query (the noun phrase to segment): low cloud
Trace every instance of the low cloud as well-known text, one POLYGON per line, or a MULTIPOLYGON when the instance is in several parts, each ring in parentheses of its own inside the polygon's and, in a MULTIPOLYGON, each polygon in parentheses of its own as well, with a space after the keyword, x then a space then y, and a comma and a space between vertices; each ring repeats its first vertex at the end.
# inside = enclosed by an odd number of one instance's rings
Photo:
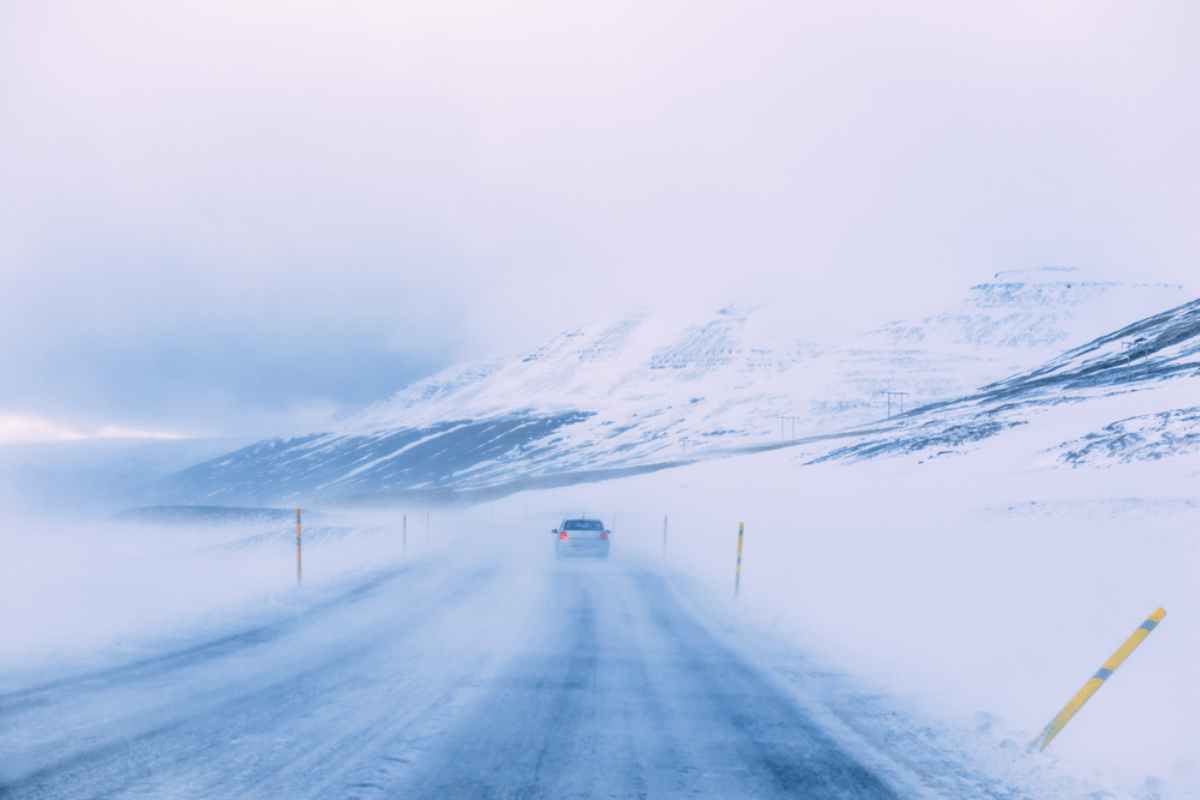
POLYGON ((117 424, 109 424, 89 429, 50 419, 0 412, 0 445, 82 441, 91 440, 180 440, 190 438, 187 434, 166 431, 139 429, 117 424))
POLYGON ((519 350, 569 325, 606 318, 634 305, 658 310, 772 298, 812 325, 876 323, 930 305, 999 270, 1053 263, 1098 268, 1130 278, 1188 279, 1199 242, 1191 215, 1199 200, 1192 79, 1198 64, 1181 2, 1122 4, 1016 2, 991 8, 944 2, 912 3, 893 13, 874 4, 609 3, 586 12, 560 3, 454 1, 430 4, 227 1, 182 5, 128 0, 112 3, 9 4, 0 13, 0 175, 7 189, 0 221, 0 401, 5 409, 92 431, 109 425, 217 434, 272 433, 320 426, 456 359, 519 350))

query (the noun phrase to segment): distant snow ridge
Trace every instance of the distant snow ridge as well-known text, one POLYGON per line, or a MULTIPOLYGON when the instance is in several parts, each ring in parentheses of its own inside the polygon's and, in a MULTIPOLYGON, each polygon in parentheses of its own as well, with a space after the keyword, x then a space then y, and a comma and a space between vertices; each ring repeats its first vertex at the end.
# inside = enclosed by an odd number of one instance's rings
POLYGON ((1116 398, 1159 409, 1106 424, 1100 430, 1050 448, 1065 462, 1074 465, 1155 460, 1171 455, 1200 453, 1200 406, 1175 406, 1181 396, 1194 399, 1200 391, 1200 359, 1200 299, 1147 318, 1075 348, 1037 368, 988 385, 977 392, 954 401, 931 404, 913 411, 885 430, 860 433, 853 442, 813 459, 813 463, 834 460, 856 460, 880 456, 921 453, 922 458, 964 452, 966 447, 1035 420, 1040 415, 1056 407, 1094 405, 1096 400, 1116 398))
MULTIPOLYGON (((1068 346, 1072 340, 1080 341, 1080 333, 1098 334, 1103 328, 1087 331, 1078 323, 1088 319, 1087 309, 1112 300, 1129 313, 1126 319, 1147 315, 1184 300, 1182 285, 1166 283, 1128 283, 1083 279, 1078 270, 1065 267, 1049 267, 1038 270, 997 272, 994 281, 971 287, 967 301, 961 308, 913 323, 894 322, 880 330, 899 342, 921 342, 932 336, 943 341, 968 346, 1031 348, 1068 346), (1135 297, 1143 298, 1150 303, 1138 302, 1135 297)), ((1110 327, 1120 322, 1109 318, 1110 327)))
MULTIPOLYGON (((1085 342, 1120 324, 1185 300, 1181 286, 1085 280, 1078 272, 1051 268, 1014 274, 972 287, 959 307, 912 322, 894 322, 850 339, 832 339, 786 306, 724 307, 707 317, 680 324, 646 312, 564 331, 528 353, 456 366, 411 385, 331 431, 293 439, 262 442, 178 474, 163 485, 164 500, 262 504, 299 497, 335 499, 401 496, 407 493, 495 492, 654 468, 878 422, 888 413, 883 390, 902 391, 905 408, 951 401, 998 377, 1029 369, 1061 352, 1063 342, 1085 342)), ((971 424, 962 429, 948 428, 926 440, 951 448, 995 434, 992 427, 971 424)), ((998 422, 999 430, 1021 422, 998 422)))
POLYGON ((456 484, 468 484, 474 488, 489 487, 497 474, 506 477, 510 463, 521 462, 530 476, 539 474, 537 467, 557 429, 586 420, 587 413, 577 412, 554 416, 514 415, 483 420, 451 420, 420 428, 408 428, 362 435, 330 433, 263 441, 216 460, 199 464, 172 477, 162 489, 169 499, 226 504, 300 498, 355 499, 401 497, 414 492, 434 494, 456 484))

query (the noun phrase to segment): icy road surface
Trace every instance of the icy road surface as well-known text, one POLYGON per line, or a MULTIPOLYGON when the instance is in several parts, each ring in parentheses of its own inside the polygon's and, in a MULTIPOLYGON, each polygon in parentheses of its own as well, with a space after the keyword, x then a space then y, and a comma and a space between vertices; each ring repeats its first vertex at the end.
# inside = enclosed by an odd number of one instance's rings
POLYGON ((469 565, 428 562, 382 571, 289 610, 269 623, 200 641, 127 664, 26 687, 5 686, 0 697, 0 797, 6 798, 484 798, 884 798, 917 796, 881 774, 880 757, 843 744, 768 673, 734 650, 683 605, 670 583, 652 567, 620 562, 559 562, 513 558, 469 565))

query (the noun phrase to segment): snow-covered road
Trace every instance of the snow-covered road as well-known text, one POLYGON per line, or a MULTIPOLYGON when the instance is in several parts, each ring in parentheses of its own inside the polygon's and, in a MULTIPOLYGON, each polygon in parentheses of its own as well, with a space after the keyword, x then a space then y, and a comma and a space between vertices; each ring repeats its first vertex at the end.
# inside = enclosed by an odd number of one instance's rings
POLYGON ((508 558, 424 562, 376 573, 261 625, 118 666, 24 688, 7 687, 0 697, 0 797, 12 798, 182 797, 403 798, 545 797, 882 798, 915 796, 870 765, 881 759, 844 744, 761 665, 740 653, 696 615, 656 569, 632 562, 563 562, 516 556, 508 558))

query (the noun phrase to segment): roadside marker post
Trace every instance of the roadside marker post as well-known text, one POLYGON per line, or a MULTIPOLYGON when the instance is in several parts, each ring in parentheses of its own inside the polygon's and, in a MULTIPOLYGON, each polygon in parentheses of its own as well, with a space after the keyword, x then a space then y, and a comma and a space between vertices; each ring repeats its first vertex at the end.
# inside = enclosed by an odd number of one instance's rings
POLYGON ((1068 702, 1037 737, 1030 744, 1029 749, 1037 748, 1039 752, 1044 751, 1055 738, 1108 679, 1141 644, 1165 617, 1166 611, 1160 607, 1150 615, 1068 702))
POLYGON ((668 516, 664 515, 663 525, 662 546, 662 558, 665 560, 667 554, 668 538, 668 516))
POLYGON ((301 510, 298 506, 296 509, 296 580, 297 586, 302 585, 302 531, 301 510))
POLYGON ((740 593, 740 580, 742 565, 744 534, 744 522, 739 522, 738 532, 737 553, 734 596, 736 599, 740 593))
POLYGON ((405 513, 402 518, 402 558, 406 558, 407 548, 407 514, 405 513))

